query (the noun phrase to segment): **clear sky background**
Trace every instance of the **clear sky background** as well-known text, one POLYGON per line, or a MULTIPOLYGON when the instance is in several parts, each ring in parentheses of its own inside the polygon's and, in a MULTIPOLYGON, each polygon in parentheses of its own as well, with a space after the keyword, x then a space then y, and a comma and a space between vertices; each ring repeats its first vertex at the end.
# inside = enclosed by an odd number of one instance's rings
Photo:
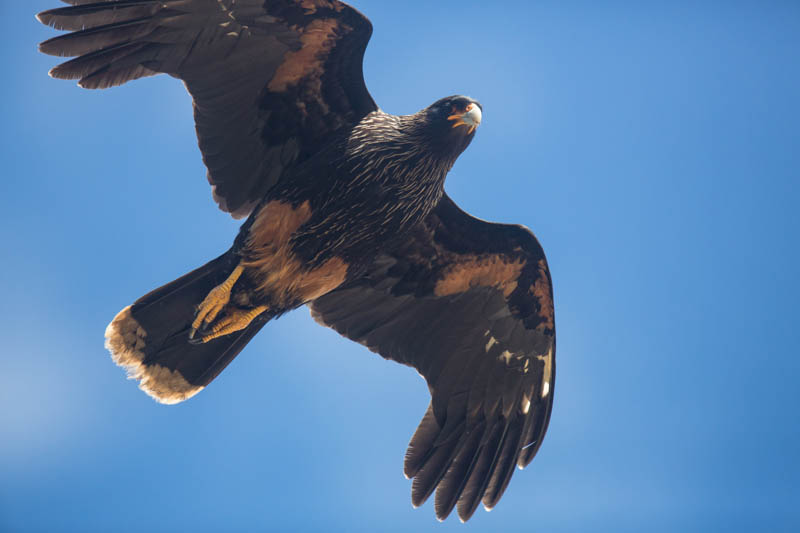
POLYGON ((468 524, 436 522, 431 503, 414 511, 401 467, 406 446, 430 399, 420 377, 315 324, 304 308, 268 325, 216 381, 191 401, 172 407, 158 405, 124 377, 103 348, 103 330, 118 310, 146 292, 227 250, 239 225, 214 207, 196 143, 189 97, 180 83, 163 75, 99 93, 46 77, 56 59, 38 54, 35 44, 57 33, 35 22, 33 13, 60 5, 54 0, 3 0, 0 6, 2 81, 0 85, 0 217, 0 532, 189 531, 787 531, 800 531, 800 347, 798 266, 800 181, 800 2, 355 2, 376 27, 365 61, 365 77, 374 99, 389 113, 411 113, 448 94, 465 93, 482 101, 485 121, 449 176, 446 189, 464 209, 485 219, 526 224, 546 249, 553 276, 558 340, 555 404, 549 431, 538 456, 525 471, 517 471, 503 499, 491 514, 479 510, 468 524))

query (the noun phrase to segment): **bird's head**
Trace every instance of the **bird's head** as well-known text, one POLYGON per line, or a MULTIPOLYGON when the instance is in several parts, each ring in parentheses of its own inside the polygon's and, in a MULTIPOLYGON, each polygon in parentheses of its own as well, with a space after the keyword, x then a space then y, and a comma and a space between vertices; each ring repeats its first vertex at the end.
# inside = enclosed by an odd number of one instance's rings
POLYGON ((458 154, 465 149, 472 139, 482 118, 482 105, 474 99, 464 96, 457 95, 443 98, 437 101, 422 111, 428 136, 433 144, 443 148, 446 147, 458 154))

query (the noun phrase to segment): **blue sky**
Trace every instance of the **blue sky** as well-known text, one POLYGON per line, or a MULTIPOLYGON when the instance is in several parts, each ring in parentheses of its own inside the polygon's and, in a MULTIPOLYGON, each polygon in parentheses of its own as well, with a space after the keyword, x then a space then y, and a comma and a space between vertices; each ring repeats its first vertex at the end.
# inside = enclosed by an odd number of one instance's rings
POLYGON ((5 251, 0 267, 0 432, 0 531, 677 531, 796 531, 800 526, 800 459, 798 286, 800 175, 800 5, 795 2, 506 2, 353 2, 372 19, 375 31, 364 62, 369 91, 386 112, 411 113, 448 94, 465 93, 482 101, 485 121, 448 178, 447 191, 468 211, 485 219, 526 224, 546 249, 554 280, 558 345, 558 375, 551 426, 537 459, 516 475, 494 512, 479 511, 465 527, 453 517, 439 525, 430 504, 413 511, 401 464, 406 445, 429 401, 425 385, 412 370, 388 362, 314 324, 304 308, 270 324, 205 392, 179 406, 159 406, 127 380, 103 349, 103 329, 117 311, 147 291, 217 256, 231 244, 239 224, 215 209, 193 133, 189 96, 178 81, 161 75, 107 91, 87 91, 45 75, 56 59, 36 53, 36 44, 56 33, 33 20, 34 13, 58 5, 55 0, 2 2, 0 154, 6 176, 0 183, 0 235, 5 251))

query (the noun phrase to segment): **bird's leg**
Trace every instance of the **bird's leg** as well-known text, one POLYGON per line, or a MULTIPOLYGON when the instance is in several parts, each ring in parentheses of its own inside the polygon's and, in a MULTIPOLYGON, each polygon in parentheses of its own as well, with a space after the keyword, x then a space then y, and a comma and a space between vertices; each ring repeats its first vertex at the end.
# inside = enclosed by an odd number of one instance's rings
POLYGON ((190 342, 197 343, 205 343, 218 337, 224 336, 246 328, 255 318, 268 309, 268 307, 263 305, 252 309, 247 310, 243 309, 234 309, 212 326, 207 335, 194 339, 190 335, 190 342))
POLYGON ((198 307, 195 318, 191 326, 191 330, 189 334, 189 339, 193 340, 195 335, 198 330, 206 328, 210 323, 214 321, 219 313, 229 302, 232 288, 241 275, 244 269, 240 264, 233 271, 225 281, 211 290, 198 307))

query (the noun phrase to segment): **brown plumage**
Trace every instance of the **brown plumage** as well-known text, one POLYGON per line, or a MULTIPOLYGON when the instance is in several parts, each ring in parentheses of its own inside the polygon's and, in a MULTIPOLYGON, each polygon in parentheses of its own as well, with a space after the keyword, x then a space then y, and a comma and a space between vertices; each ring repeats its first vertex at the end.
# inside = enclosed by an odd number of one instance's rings
POLYGON ((84 88, 104 88, 162 72, 182 79, 193 97, 198 139, 216 202, 235 217, 247 217, 231 249, 206 265, 147 294, 119 313, 105 332, 112 356, 158 401, 171 404, 190 398, 210 383, 272 317, 307 304, 316 320, 391 360, 414 367, 428 382, 433 401, 409 444, 404 473, 412 479, 412 503, 420 505, 435 491, 436 516, 443 520, 456 507, 462 520, 468 520, 480 502, 493 508, 508 485, 514 466, 526 467, 541 445, 551 412, 555 373, 555 342, 552 285, 543 250, 526 228, 480 221, 461 211, 444 192, 445 177, 458 156, 470 143, 481 120, 481 104, 463 95, 444 98, 411 116, 392 116, 378 109, 364 85, 361 63, 372 29, 368 19, 347 5, 334 0, 67 0, 72 6, 40 13, 41 22, 71 32, 41 43, 43 53, 75 57, 50 71, 55 78, 77 79, 84 88))

